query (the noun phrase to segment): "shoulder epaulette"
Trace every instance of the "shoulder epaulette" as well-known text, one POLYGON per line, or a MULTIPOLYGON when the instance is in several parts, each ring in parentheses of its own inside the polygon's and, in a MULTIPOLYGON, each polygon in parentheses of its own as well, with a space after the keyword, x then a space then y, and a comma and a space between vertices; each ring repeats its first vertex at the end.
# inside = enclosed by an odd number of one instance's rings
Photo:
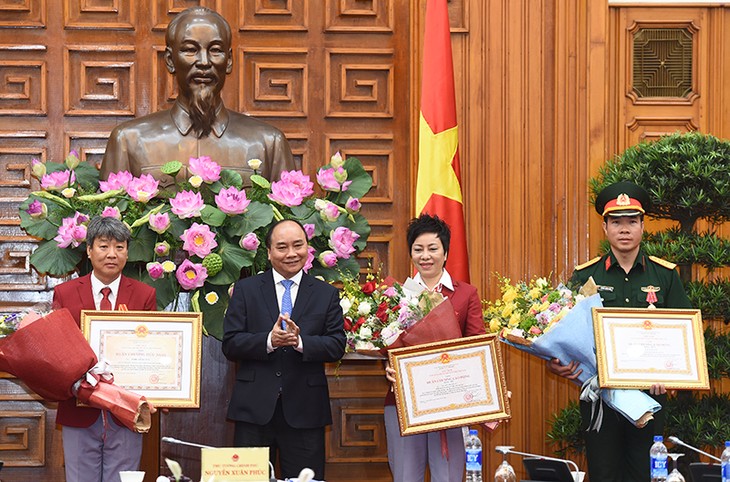
POLYGON ((666 260, 653 256, 649 256, 649 259, 654 262, 668 269, 673 270, 675 269, 677 265, 676 264, 666 260))
POLYGON ((588 261, 587 262, 577 266, 575 266, 574 270, 578 271, 597 263, 601 258, 600 256, 592 259, 588 261))

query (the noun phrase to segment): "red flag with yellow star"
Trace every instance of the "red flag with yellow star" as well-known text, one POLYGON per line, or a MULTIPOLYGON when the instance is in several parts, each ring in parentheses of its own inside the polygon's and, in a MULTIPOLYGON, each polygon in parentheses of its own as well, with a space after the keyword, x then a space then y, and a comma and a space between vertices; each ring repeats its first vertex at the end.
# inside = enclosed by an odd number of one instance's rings
POLYGON ((468 258, 460 177, 456 109, 452 54, 447 4, 447 0, 428 0, 426 10, 422 78, 421 111, 419 133, 419 159, 416 190, 416 213, 437 215, 450 225, 451 231, 451 240, 446 267, 454 279, 469 282, 468 258))

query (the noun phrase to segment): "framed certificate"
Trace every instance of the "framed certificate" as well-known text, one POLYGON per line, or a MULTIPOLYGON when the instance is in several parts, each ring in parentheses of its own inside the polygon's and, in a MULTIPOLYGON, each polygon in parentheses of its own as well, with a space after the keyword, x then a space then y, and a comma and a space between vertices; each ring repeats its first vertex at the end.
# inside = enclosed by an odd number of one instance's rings
POLYGON ((709 389, 709 383, 702 322, 700 310, 670 309, 593 308, 593 318, 599 381, 601 387, 647 389, 654 383, 663 383, 668 389, 709 389))
POLYGON ((155 407, 198 408, 200 404, 200 389, 202 314, 189 312, 103 311, 83 310, 81 314, 81 330, 99 359, 104 359, 111 364, 115 385, 145 396, 155 407))
POLYGON ((495 334, 477 336, 394 349, 388 351, 390 364, 395 370, 395 384, 396 406, 402 436, 510 418, 510 409, 508 400, 500 345, 495 334))

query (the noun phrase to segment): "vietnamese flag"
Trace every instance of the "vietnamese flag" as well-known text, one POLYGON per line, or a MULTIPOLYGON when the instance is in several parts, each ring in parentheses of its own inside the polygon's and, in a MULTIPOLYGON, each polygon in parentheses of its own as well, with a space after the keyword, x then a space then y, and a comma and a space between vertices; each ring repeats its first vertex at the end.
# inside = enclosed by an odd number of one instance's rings
POLYGON ((447 4, 447 0, 427 0, 423 59, 421 105, 419 135, 419 160, 416 190, 416 215, 425 213, 437 215, 451 227, 451 240, 446 267, 454 279, 469 282, 468 258, 459 167, 458 140, 452 55, 447 4))

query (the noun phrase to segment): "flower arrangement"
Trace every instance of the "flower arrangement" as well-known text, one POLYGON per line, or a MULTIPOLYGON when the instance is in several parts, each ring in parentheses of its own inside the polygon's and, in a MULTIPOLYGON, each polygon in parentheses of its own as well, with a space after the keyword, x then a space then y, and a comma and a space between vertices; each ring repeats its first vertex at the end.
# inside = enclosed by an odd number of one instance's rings
POLYGON ((19 327, 20 322, 23 317, 23 313, 11 313, 7 314, 0 314, 0 337, 6 336, 15 332, 19 327))
POLYGON ((82 274, 91 270, 85 258, 86 225, 92 216, 112 216, 125 222, 131 231, 125 275, 141 280, 156 288, 158 308, 163 309, 178 300, 180 292, 189 292, 192 310, 203 312, 206 332, 221 339, 223 318, 229 299, 229 288, 239 278, 243 267, 255 273, 267 266, 267 253, 263 241, 270 225, 280 219, 296 219, 304 225, 310 245, 305 271, 330 281, 337 279, 341 272, 353 277, 360 271, 355 256, 364 249, 371 228, 360 210, 360 200, 370 189, 373 181, 356 158, 343 159, 338 152, 317 172, 318 194, 310 177, 300 171, 283 172, 279 180, 270 182, 256 173, 262 161, 250 159, 252 187, 246 190, 239 172, 223 169, 210 157, 191 158, 188 164, 189 178, 181 179, 182 163, 171 160, 161 170, 175 179, 176 185, 168 190, 160 188, 158 181, 146 173, 136 178, 126 171, 110 174, 107 180, 99 181, 99 170, 72 151, 62 163, 32 161, 32 173, 40 182, 41 190, 35 191, 20 206, 21 225, 28 234, 43 240, 31 256, 30 262, 39 272, 61 277, 77 269, 82 274))
POLYGON ((500 277, 500 290, 502 295, 500 299, 493 302, 486 302, 483 311, 485 325, 488 332, 500 332, 512 341, 528 344, 535 338, 549 331, 572 309, 574 305, 584 297, 561 284, 552 288, 546 278, 534 278, 528 282, 522 281, 512 284, 509 278, 500 277))
POLYGON ((424 290, 419 292, 411 290, 389 278, 383 279, 380 274, 369 273, 364 284, 360 285, 357 278, 343 276, 340 304, 343 310, 345 330, 347 337, 346 351, 370 355, 382 354, 383 349, 393 346, 401 346, 402 336, 419 322, 425 319, 429 313, 445 299, 441 294, 424 290))

